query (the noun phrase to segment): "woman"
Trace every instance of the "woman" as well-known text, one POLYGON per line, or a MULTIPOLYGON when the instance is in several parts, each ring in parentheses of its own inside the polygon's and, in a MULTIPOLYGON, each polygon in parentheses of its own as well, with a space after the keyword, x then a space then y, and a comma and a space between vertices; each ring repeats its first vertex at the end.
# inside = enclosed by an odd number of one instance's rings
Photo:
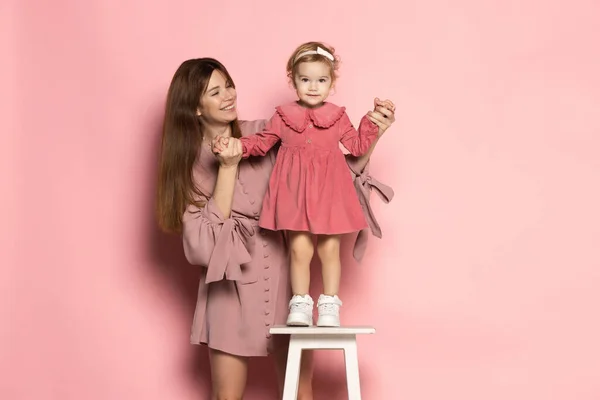
MULTIPOLYGON (((228 141, 227 137, 239 137, 262 130, 266 121, 239 121, 237 117, 235 85, 225 67, 213 58, 186 60, 175 73, 168 92, 162 139, 157 206, 159 224, 164 231, 182 233, 185 255, 191 264, 203 266, 191 337, 191 343, 208 345, 212 377, 212 399, 241 399, 246 385, 248 357, 274 355, 281 387, 285 372, 286 340, 270 336, 269 327, 285 322, 290 294, 288 257, 285 237, 279 232, 262 230, 257 226, 258 218, 277 150, 273 149, 269 156, 241 161, 241 149, 228 141), (224 151, 216 157, 211 150, 211 142, 221 136, 224 151)), ((303 357, 298 399, 312 399, 310 357, 303 357)), ((379 126, 381 135, 394 121, 394 113, 377 104, 368 117, 379 126)), ((365 156, 350 161, 352 171, 362 171, 366 165, 372 149, 365 156)), ((357 189, 372 181, 364 173, 355 175, 357 189)), ((363 191, 362 202, 368 210, 368 199, 363 191)), ((372 227, 376 229, 376 222, 366 213, 372 227)))

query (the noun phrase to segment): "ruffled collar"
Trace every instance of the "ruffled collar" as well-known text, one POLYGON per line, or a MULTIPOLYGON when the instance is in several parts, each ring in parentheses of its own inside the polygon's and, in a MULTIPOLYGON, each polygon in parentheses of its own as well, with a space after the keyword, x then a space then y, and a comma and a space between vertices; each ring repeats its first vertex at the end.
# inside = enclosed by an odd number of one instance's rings
POLYGON ((314 109, 307 108, 300 106, 297 102, 294 102, 279 106, 275 109, 283 120, 290 128, 299 133, 304 131, 308 125, 310 121, 316 126, 320 128, 328 128, 335 124, 342 116, 345 111, 345 107, 341 107, 329 102, 325 102, 321 107, 314 109))

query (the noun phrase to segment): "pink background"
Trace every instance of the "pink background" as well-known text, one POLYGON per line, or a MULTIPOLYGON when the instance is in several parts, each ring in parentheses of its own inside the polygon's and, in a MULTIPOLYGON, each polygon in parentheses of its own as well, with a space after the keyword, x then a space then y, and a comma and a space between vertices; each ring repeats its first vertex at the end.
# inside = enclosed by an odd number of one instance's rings
MULTIPOLYGON (((165 93, 176 67, 188 57, 213 56, 226 63, 238 86, 241 118, 269 118, 275 105, 292 97, 283 72, 287 58, 296 45, 310 39, 333 43, 343 60, 335 102, 346 105, 354 122, 371 106, 372 96, 395 99, 399 121, 384 137, 372 161, 372 172, 396 189, 396 198, 389 206, 374 201, 384 232, 384 240, 372 240, 364 266, 347 259, 343 285, 344 321, 353 324, 374 324, 378 334, 359 340, 364 399, 457 400, 600 400, 600 210, 600 51, 600 3, 592 0, 415 1, 349 2, 345 0, 290 2, 108 1, 3 1, 0 6, 1 94, 0 178, 3 183, 0 269, 0 399, 92 400, 109 399, 180 400, 207 398, 206 350, 187 344, 198 271, 184 262, 179 240, 157 234, 152 213, 156 158, 165 93)), ((345 394, 342 354, 317 359, 317 399, 343 399, 345 394)), ((272 364, 258 360, 251 375, 248 399, 269 399, 273 394, 272 364)))

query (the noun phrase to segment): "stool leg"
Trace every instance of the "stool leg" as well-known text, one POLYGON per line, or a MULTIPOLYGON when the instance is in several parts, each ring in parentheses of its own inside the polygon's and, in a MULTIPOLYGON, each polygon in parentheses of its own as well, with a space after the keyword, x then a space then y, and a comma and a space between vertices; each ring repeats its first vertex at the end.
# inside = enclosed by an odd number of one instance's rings
POLYGON ((296 400, 298 390, 300 366, 301 362, 302 348, 301 341, 293 335, 291 335, 288 352, 283 395, 283 400, 296 400))
POLYGON ((361 396, 359 371, 356 337, 354 334, 351 338, 347 338, 344 348, 345 363, 348 395, 348 400, 361 400, 361 396))

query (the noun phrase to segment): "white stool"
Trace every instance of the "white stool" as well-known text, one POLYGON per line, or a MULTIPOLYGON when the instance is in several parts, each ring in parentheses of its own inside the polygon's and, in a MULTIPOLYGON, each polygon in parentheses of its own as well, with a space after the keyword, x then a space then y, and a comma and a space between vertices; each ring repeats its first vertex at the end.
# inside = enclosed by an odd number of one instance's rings
POLYGON ((270 334, 285 334, 290 335, 290 339, 284 387, 283 400, 296 400, 297 395, 302 349, 344 349, 347 386, 349 400, 361 400, 356 334, 375 334, 375 328, 367 326, 345 327, 315 327, 274 326, 270 330, 270 334))

